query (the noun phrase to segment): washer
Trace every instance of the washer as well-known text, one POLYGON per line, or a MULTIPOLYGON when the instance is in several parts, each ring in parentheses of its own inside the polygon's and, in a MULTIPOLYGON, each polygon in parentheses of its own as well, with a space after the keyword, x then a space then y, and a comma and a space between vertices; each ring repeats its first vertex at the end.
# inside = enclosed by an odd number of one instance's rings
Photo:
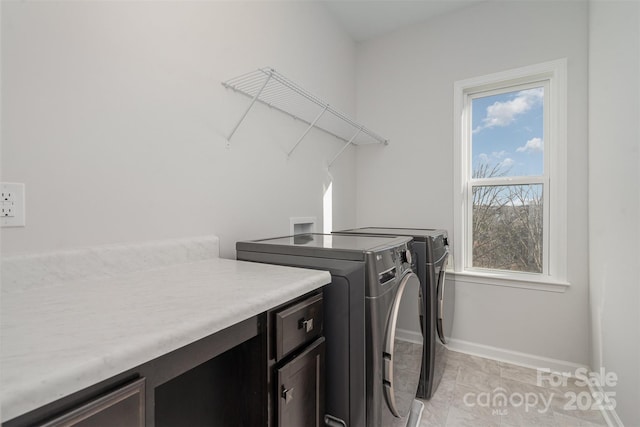
MULTIPOLYGON (((430 399, 435 392, 440 382, 446 366, 446 336, 450 336, 452 327, 455 302, 455 291, 453 287, 445 287, 445 272, 449 255, 447 230, 429 229, 400 228, 366 227, 335 232, 333 234, 350 235, 389 236, 408 236, 413 238, 413 244, 412 251, 414 255, 413 266, 421 282, 420 327, 424 337, 424 348, 421 373, 417 396, 421 398, 430 399)), ((416 329, 409 324, 406 329, 416 329)))
POLYGON ((419 356, 423 353, 423 341, 413 343, 400 339, 399 330, 401 326, 400 315, 413 317, 418 323, 419 315, 419 297, 420 281, 411 266, 412 256, 408 244, 389 257, 385 254, 376 255, 376 281, 374 276, 367 282, 366 297, 367 346, 367 415, 371 426, 396 426, 397 418, 406 417, 416 396, 421 365, 419 356))
POLYGON ((325 234, 303 234, 293 236, 236 243, 237 259, 242 260, 327 270, 331 273, 332 282, 324 287, 324 335, 326 339, 326 410, 325 421, 332 426, 365 427, 386 427, 408 415, 417 390, 420 366, 421 343, 417 343, 413 349, 397 339, 398 317, 402 306, 414 307, 414 317, 419 318, 419 304, 415 297, 412 305, 406 298, 417 293, 421 283, 411 268, 410 237, 329 235, 325 234))

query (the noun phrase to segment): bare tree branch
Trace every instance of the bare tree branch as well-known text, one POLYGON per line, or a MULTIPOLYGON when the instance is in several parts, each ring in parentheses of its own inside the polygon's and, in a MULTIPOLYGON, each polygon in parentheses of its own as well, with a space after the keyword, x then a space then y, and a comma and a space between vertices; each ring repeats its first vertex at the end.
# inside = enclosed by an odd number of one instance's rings
MULTIPOLYGON (((473 212, 472 222, 473 232, 473 265, 476 267, 531 272, 542 272, 543 220, 542 185, 490 185, 474 186, 472 190, 473 212)), ((473 179, 500 177, 505 176, 510 171, 499 164, 492 166, 482 162, 474 168, 473 179)))

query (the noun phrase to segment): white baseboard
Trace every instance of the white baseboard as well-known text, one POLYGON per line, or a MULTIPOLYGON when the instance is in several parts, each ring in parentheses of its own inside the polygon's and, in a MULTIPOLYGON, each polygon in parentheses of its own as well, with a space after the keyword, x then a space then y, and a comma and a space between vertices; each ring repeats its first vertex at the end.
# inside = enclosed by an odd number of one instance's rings
MULTIPOLYGON (((446 347, 450 350, 509 363, 534 369, 543 368, 549 369, 553 372, 568 372, 572 373, 579 368, 589 368, 588 366, 572 362, 548 358, 541 356, 480 344, 449 338, 446 347)), ((409 342, 418 343, 422 341, 422 335, 418 332, 410 330, 406 330, 398 328, 396 334, 398 339, 409 342)))
POLYGON ((397 339, 404 341, 418 344, 423 342, 423 338, 421 333, 419 332, 397 328, 396 331, 396 335, 397 339))
MULTIPOLYGON (((525 353, 454 339, 449 339, 446 347, 450 350, 509 363, 534 369, 549 369, 553 372, 573 374, 578 368, 585 368, 591 370, 588 366, 581 364, 525 353)), ((609 427, 624 427, 623 423, 615 411, 616 410, 609 410, 601 409, 601 414, 609 427)), ((420 342, 421 338, 421 334, 413 331, 397 329, 397 335, 398 339, 411 342, 420 342)), ((589 384, 591 393, 602 393, 603 389, 598 385, 589 384)))
MULTIPOLYGON (((616 409, 606 410, 603 407, 600 411, 604 419, 609 427, 625 427, 622 421, 615 410, 616 409)), ((599 384, 592 384, 590 381, 588 384, 592 397, 596 392, 601 396, 605 396, 603 387, 599 384)))
POLYGON ((573 373, 579 368, 583 368, 590 369, 587 365, 556 359, 549 358, 537 355, 509 350, 501 348, 450 338, 447 344, 447 348, 451 350, 504 362, 535 369, 549 369, 553 372, 564 373, 573 373))

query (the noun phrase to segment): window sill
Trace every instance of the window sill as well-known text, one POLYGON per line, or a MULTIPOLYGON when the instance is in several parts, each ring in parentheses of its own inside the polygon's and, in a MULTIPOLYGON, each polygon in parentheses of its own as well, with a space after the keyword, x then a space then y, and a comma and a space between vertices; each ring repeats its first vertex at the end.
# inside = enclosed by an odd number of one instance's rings
POLYGON ((462 272, 447 272, 447 276, 457 282, 463 282, 497 286, 509 287, 534 290, 541 291, 563 293, 570 287, 570 283, 568 282, 547 277, 540 277, 535 275, 523 274, 516 274, 470 271, 464 271, 462 272))

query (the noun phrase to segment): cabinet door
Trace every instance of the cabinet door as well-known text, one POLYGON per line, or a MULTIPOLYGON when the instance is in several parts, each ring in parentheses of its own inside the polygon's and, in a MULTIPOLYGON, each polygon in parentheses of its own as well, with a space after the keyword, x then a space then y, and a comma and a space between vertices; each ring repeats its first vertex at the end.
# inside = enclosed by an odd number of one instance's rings
POLYGON ((277 370, 277 403, 277 425, 280 427, 321 426, 324 415, 324 396, 325 390, 324 371, 325 341, 324 337, 320 337, 299 355, 277 370))
POLYGON ((42 425, 41 427, 65 427, 69 426, 78 427, 145 427, 145 379, 141 378, 127 385, 83 405, 42 425))

